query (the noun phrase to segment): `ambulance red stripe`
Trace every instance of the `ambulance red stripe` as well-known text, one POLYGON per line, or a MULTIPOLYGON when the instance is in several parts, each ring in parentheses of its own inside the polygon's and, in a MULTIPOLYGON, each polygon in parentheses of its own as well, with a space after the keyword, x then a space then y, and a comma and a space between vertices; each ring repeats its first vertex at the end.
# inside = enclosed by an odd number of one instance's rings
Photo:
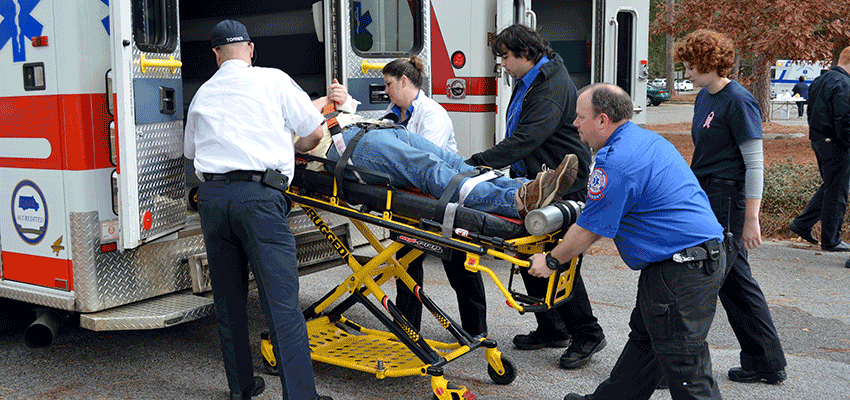
POLYGON ((3 278, 7 280, 33 284, 46 287, 73 290, 73 279, 72 268, 73 262, 67 259, 38 256, 2 251, 3 265, 3 278), (67 281, 67 287, 64 286, 67 281))
POLYGON ((61 170, 90 170, 112 167, 109 156, 108 124, 111 118, 107 113, 106 94, 68 94, 58 95, 6 97, 0 98, 0 122, 5 127, 0 133, 0 137, 13 138, 45 138, 50 142, 51 152, 47 159, 24 158, 0 158, 0 167, 61 170))

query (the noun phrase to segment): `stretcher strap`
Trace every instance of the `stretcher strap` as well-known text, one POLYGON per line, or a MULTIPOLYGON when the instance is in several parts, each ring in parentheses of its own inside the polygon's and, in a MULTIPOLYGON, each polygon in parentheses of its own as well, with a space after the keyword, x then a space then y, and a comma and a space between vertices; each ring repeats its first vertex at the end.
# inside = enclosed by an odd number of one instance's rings
POLYGON ((491 170, 485 173, 469 179, 465 181, 461 187, 459 194, 458 204, 463 205, 466 198, 471 192, 479 183, 493 179, 501 175, 501 173, 494 170, 491 170))
POLYGON ((467 197, 471 192, 479 183, 490 180, 502 175, 500 172, 488 169, 476 167, 476 168, 465 173, 460 173, 454 176, 446 187, 437 204, 435 212, 435 217, 436 221, 441 223, 442 232, 444 237, 451 238, 455 223, 455 218, 457 207, 462 205, 467 197), (460 185, 460 190, 458 194, 458 200, 455 204, 450 202, 457 190, 460 185), (472 177, 466 180, 461 187, 460 183, 465 177, 472 177))
MULTIPOLYGON (((342 191, 343 189, 344 173, 346 164, 350 159, 357 144, 364 134, 365 134, 371 129, 365 128, 367 129, 362 129, 352 137, 349 141, 347 148, 345 148, 343 153, 340 153, 340 158, 337 162, 334 168, 334 178, 336 182, 338 195, 340 198, 344 198, 342 191)), ((344 144, 340 133, 335 136, 339 136, 340 140, 344 144)), ((357 179, 360 179, 359 175, 357 179)), ((334 140, 335 144, 336 140, 334 140)))
MULTIPOLYGON (((339 155, 345 154, 346 147, 342 133, 337 133, 331 136, 333 144, 339 155)), ((365 184, 365 182, 357 171, 352 171, 355 176, 360 184, 365 184)), ((347 160, 347 164, 351 166, 355 166, 353 162, 349 157, 347 160)), ((356 141, 352 143, 356 146, 356 141)))
POLYGON ((449 203, 446 207, 442 225, 441 225, 443 237, 448 238, 453 238, 453 231, 456 213, 459 204, 455 203, 449 203))
POLYGON ((484 172, 481 169, 477 168, 467 172, 456 174, 450 181, 446 187, 445 187, 443 192, 437 203, 434 215, 434 219, 439 222, 442 222, 446 207, 455 195, 460 183, 464 178, 478 175, 484 172))

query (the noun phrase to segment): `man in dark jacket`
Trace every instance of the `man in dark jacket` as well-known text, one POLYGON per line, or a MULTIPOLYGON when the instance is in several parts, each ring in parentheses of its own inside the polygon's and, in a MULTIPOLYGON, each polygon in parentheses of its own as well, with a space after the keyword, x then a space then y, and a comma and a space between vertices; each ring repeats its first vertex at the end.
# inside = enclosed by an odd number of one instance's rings
MULTIPOLYGON (((516 24, 507 28, 497 35, 492 46, 493 53, 501 58, 501 65, 516 81, 507 113, 505 139, 489 150, 472 155, 466 162, 472 165, 484 165, 494 168, 510 167, 511 176, 533 178, 544 169, 556 167, 567 153, 575 154, 579 160, 579 170, 575 183, 563 198, 580 201, 586 200, 591 150, 581 141, 577 128, 572 124, 576 116, 576 88, 565 67, 562 58, 554 53, 547 40, 537 32, 525 26, 516 24)), ((523 350, 538 349, 544 347, 566 347, 570 336, 572 341, 560 360, 561 368, 577 368, 586 364, 594 353, 606 347, 605 337, 592 310, 581 275, 577 270, 573 288, 573 298, 566 303, 547 312, 535 313, 539 327, 528 334, 516 335, 513 340, 516 347, 523 350)), ((524 268, 522 274, 529 295, 541 298, 545 296, 547 280, 531 276, 524 268)))
POLYGON ((811 236, 811 228, 819 219, 821 223, 821 245, 824 250, 850 252, 850 244, 841 240, 841 228, 846 208, 850 178, 850 73, 850 47, 846 47, 840 54, 837 65, 814 80, 809 88, 807 113, 811 144, 816 156, 823 183, 813 196, 804 211, 791 222, 790 230, 806 240, 816 244, 817 240, 811 236))
MULTIPOLYGON (((808 96, 808 86, 805 82, 805 77, 801 75, 798 81, 792 89, 792 93, 795 95, 798 95, 805 100, 808 96)), ((797 101, 798 113, 798 118, 802 118, 804 114, 804 107, 805 101, 797 101)))

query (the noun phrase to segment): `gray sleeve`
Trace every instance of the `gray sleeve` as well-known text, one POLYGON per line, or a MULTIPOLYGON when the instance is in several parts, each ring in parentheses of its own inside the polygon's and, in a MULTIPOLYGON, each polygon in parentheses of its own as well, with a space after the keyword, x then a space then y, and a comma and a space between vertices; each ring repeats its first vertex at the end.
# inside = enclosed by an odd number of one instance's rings
POLYGON ((746 171, 745 176, 745 198, 761 199, 763 190, 764 180, 763 174, 764 170, 763 144, 761 139, 752 139, 741 143, 739 147, 743 157, 746 171))

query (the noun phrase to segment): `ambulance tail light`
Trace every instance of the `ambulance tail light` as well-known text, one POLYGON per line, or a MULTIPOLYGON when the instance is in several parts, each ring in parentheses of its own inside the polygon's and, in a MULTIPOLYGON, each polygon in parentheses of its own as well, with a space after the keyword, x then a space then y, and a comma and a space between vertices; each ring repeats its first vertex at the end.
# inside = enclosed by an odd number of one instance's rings
POLYGON ((111 175, 112 206, 113 213, 117 216, 118 214, 118 177, 117 173, 114 169, 111 175))

